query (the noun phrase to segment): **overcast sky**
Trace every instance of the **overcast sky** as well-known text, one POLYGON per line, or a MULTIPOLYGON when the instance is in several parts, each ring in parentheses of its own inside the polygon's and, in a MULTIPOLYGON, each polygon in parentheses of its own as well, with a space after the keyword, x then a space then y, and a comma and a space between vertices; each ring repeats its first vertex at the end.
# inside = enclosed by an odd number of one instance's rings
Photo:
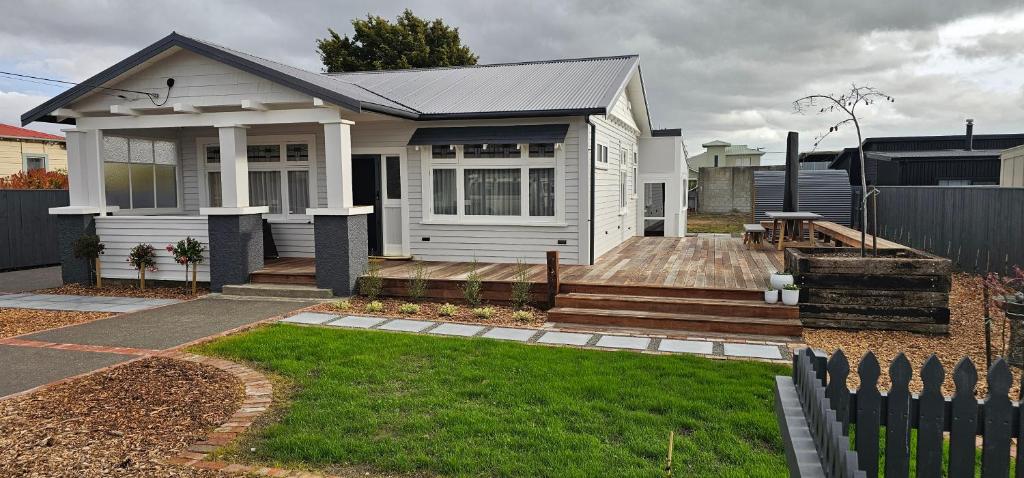
MULTIPOLYGON (((865 136, 962 133, 964 118, 975 118, 978 133, 1024 132, 1024 1, 932 0, 926 2, 893 0, 749 2, 647 0, 633 3, 621 0, 539 1, 260 1, 91 1, 57 2, 37 0, 23 4, 2 0, 3 27, 0 31, 0 70, 80 82, 174 30, 313 71, 321 69, 314 42, 330 28, 350 34, 350 19, 371 14, 393 18, 407 7, 425 18, 439 17, 459 28, 463 39, 485 63, 638 53, 655 128, 681 127, 690 155, 703 151, 699 144, 715 139, 783 152, 787 130, 800 131, 802 150, 812 149, 813 138, 837 118, 794 115, 791 101, 808 93, 840 92, 852 82, 876 87, 896 98, 896 103, 871 105, 863 117, 865 136)), ((0 122, 18 124, 19 115, 63 90, 57 87, 0 78, 0 122)), ((857 144, 851 128, 827 139, 818 149, 840 148, 857 144)), ((58 127, 36 122, 29 127, 54 132, 58 127)))

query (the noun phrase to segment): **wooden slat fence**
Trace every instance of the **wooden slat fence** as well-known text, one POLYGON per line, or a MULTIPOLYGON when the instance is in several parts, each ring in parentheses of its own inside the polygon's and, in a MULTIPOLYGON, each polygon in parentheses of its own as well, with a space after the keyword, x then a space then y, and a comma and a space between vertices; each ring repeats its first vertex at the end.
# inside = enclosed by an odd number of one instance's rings
POLYGON ((25 268, 56 264, 60 262, 57 240, 58 235, 56 217, 48 214, 48 208, 65 206, 69 204, 68 190, 0 190, 0 270, 25 268))
POLYGON ((940 390, 947 372, 933 354, 918 371, 924 387, 920 394, 911 394, 909 386, 913 373, 912 365, 902 353, 889 364, 891 385, 888 391, 879 391, 880 364, 870 351, 858 363, 860 387, 854 391, 848 389, 849 362, 840 349, 827 359, 823 352, 801 349, 793 357, 793 379, 816 450, 826 477, 852 477, 856 476, 898 478, 909 477, 912 466, 918 476, 981 477, 1010 477, 1011 460, 1016 462, 1016 477, 1024 476, 1024 447, 1017 447, 1015 456, 1011 456, 1011 437, 1020 441, 1024 427, 1019 405, 1008 397, 1013 378, 1007 363, 999 358, 987 373, 988 394, 984 400, 977 400, 974 395, 978 377, 974 364, 965 356, 953 369, 955 391, 952 397, 944 397, 940 390), (948 443, 948 468, 944 467, 943 448, 948 443), (880 449, 880 434, 884 426, 884 449, 880 449), (915 429, 917 439, 913 451, 911 436, 915 429), (978 450, 975 439, 982 436, 982 448, 978 450), (884 454, 884 469, 879 470, 880 456, 884 454), (980 470, 976 470, 976 462, 980 451, 980 470), (850 431, 855 434, 851 449, 850 431))

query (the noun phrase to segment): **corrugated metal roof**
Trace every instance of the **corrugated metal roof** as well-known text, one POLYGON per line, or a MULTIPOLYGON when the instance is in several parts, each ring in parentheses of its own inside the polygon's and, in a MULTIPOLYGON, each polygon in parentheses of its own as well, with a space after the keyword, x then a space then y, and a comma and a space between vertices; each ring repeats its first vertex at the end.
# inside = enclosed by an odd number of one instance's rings
POLYGON ((630 77, 638 62, 637 55, 619 56, 444 68, 342 73, 328 74, 333 77, 365 88, 416 110, 423 115, 451 115, 481 113, 587 110, 606 110, 630 77))

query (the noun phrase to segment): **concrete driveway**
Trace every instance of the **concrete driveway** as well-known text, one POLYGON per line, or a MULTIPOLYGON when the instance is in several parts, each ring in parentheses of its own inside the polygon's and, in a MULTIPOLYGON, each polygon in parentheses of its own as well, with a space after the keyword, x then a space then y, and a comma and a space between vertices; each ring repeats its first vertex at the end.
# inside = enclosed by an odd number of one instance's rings
POLYGON ((58 287, 62 285, 61 272, 61 266, 38 268, 4 272, 0 272, 0 293, 17 293, 49 288, 58 287))

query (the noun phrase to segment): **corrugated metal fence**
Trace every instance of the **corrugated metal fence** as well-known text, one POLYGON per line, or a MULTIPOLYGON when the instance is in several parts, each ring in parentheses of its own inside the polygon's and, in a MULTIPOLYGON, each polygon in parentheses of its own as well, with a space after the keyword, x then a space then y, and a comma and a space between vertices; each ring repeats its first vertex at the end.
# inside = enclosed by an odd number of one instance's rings
POLYGON ((68 190, 0 190, 0 270, 23 268, 55 264, 60 262, 57 240, 58 234, 56 217, 48 214, 48 208, 65 206, 69 204, 68 190))
POLYGON ((963 271, 1004 272, 1010 265, 1024 265, 1024 188, 1002 188, 993 186, 887 186, 878 188, 880 192, 877 200, 878 230, 880 236, 893 241, 951 259, 955 267, 963 271))
MULTIPOLYGON (((847 172, 843 170, 800 170, 799 175, 799 210, 821 214, 829 221, 844 225, 850 225, 850 214, 851 194, 847 172)), ((767 220, 766 211, 782 211, 785 177, 785 171, 754 171, 755 202, 755 221, 767 220)))

